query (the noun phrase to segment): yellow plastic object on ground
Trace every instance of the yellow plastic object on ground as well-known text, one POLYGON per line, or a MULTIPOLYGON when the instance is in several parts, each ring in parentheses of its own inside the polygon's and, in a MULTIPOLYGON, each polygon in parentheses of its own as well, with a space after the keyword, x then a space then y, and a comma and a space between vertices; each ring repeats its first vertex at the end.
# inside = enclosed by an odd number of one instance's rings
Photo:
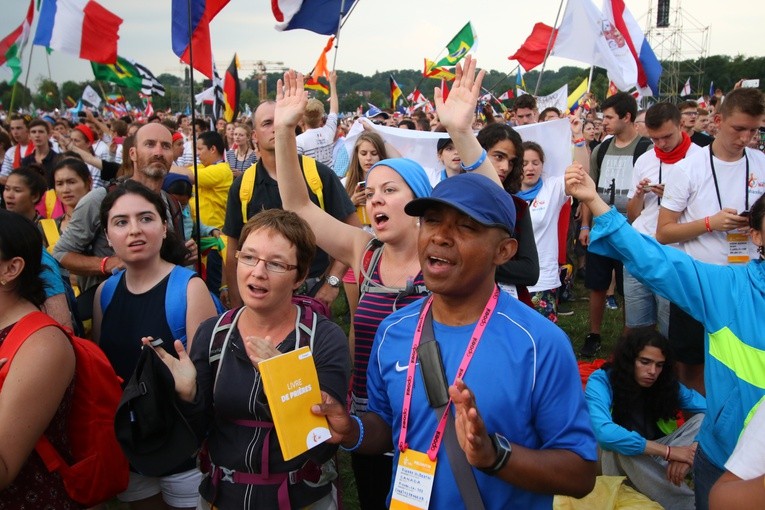
POLYGON ((663 507, 624 483, 626 478, 622 476, 598 476, 593 491, 585 497, 581 499, 565 496, 554 496, 553 510, 662 510, 663 507))

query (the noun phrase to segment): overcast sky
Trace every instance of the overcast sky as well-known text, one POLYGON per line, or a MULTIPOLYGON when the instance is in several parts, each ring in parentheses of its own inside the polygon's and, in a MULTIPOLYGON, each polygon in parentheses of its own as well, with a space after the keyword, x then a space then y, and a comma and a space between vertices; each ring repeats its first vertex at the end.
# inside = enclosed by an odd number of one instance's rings
MULTIPOLYGON (((517 63, 506 60, 530 33, 535 22, 554 24, 560 0, 360 0, 341 31, 337 69, 365 74, 394 69, 422 69, 424 56, 435 59, 450 39, 468 20, 472 21, 479 38, 478 57, 480 66, 511 73, 517 63)), ((302 30, 276 32, 269 0, 232 0, 211 23, 213 50, 217 61, 227 63, 236 51, 244 62, 262 60, 278 62, 305 72, 311 69, 326 41, 326 37, 302 30)), ((702 36, 696 27, 709 27, 709 54, 765 56, 761 30, 765 23, 765 10, 752 0, 686 0, 683 4, 684 58, 697 58, 702 36)), ((170 31, 170 0, 100 0, 101 4, 124 19, 120 31, 119 54, 142 62, 157 75, 166 72, 182 75, 182 67, 171 48, 170 31)), ((93 78, 89 63, 69 55, 55 52, 48 57, 53 80, 59 83, 68 80, 83 81, 93 78)), ((0 39, 20 23, 29 4, 26 0, 2 0, 4 13, 0 17, 0 39)), ((44 49, 35 47, 29 84, 33 88, 41 77, 49 77, 44 49)), ((627 6, 644 29, 650 4, 649 0, 626 0, 627 6)), ((568 65, 585 65, 553 56, 547 64, 552 68, 568 65)), ((679 0, 670 0, 673 16, 679 0)), ((30 52, 28 48, 24 54, 24 68, 30 52)))

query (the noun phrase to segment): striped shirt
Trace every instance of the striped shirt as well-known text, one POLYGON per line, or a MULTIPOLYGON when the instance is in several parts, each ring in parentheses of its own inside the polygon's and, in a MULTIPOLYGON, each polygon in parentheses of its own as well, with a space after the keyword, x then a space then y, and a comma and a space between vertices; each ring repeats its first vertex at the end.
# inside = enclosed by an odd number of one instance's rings
MULTIPOLYGON (((367 292, 361 297, 353 320, 355 337, 354 368, 351 387, 352 391, 352 413, 366 412, 367 402, 366 376, 368 363, 377 329, 382 320, 395 311, 423 297, 419 294, 397 297, 403 293, 385 293, 367 292)), ((378 263, 370 276, 372 282, 382 285, 378 263)), ((413 282, 415 286, 424 284, 422 274, 420 271, 413 282)))

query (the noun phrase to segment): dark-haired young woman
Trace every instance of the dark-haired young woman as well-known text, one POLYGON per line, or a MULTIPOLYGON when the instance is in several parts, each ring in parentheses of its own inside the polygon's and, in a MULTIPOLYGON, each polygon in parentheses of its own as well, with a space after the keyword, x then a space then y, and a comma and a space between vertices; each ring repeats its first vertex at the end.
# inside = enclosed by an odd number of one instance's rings
MULTIPOLYGON (((166 306, 171 271, 188 271, 181 266, 185 261, 187 251, 184 246, 167 227, 166 208, 160 194, 133 180, 127 180, 104 198, 100 211, 101 222, 109 243, 125 266, 125 271, 111 277, 118 279, 111 298, 102 307, 102 295, 109 280, 101 284, 96 292, 94 306, 93 339, 98 342, 117 373, 125 381, 129 380, 139 359, 143 336, 163 340, 162 348, 173 355, 177 355, 173 344, 175 339, 174 326, 168 322, 166 306)), ((150 477, 131 471, 128 489, 117 497, 136 509, 196 508, 201 473, 196 469, 196 458, 190 459, 162 477, 150 477)), ((202 322, 216 314, 215 306, 202 278, 191 277, 183 294, 173 296, 186 302, 185 336, 191 339, 202 322)), ((192 347, 189 339, 187 349, 192 347)))
MULTIPOLYGON (((45 508, 70 509, 81 508, 67 496, 61 477, 49 472, 42 460, 34 450, 36 442, 44 433, 59 452, 69 452, 67 420, 72 401, 75 357, 70 341, 60 329, 53 327, 44 327, 27 338, 13 357, 5 378, 0 384, 0 459, 0 508, 45 508)), ((38 311, 45 299, 44 285, 40 277, 41 266, 42 238, 30 219, 9 211, 0 210, 0 358, 5 358, 2 345, 18 321, 30 313, 38 311)))

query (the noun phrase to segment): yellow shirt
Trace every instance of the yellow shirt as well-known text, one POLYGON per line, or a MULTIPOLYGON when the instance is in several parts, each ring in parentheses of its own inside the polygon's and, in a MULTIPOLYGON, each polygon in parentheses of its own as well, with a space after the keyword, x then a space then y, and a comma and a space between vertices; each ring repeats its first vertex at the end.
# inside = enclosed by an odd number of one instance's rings
MULTIPOLYGON (((198 177, 200 216, 202 223, 221 229, 224 224, 228 192, 233 180, 233 175, 229 164, 225 161, 208 166, 198 165, 198 177)), ((192 214, 196 215, 195 199, 191 198, 190 203, 192 214)))

